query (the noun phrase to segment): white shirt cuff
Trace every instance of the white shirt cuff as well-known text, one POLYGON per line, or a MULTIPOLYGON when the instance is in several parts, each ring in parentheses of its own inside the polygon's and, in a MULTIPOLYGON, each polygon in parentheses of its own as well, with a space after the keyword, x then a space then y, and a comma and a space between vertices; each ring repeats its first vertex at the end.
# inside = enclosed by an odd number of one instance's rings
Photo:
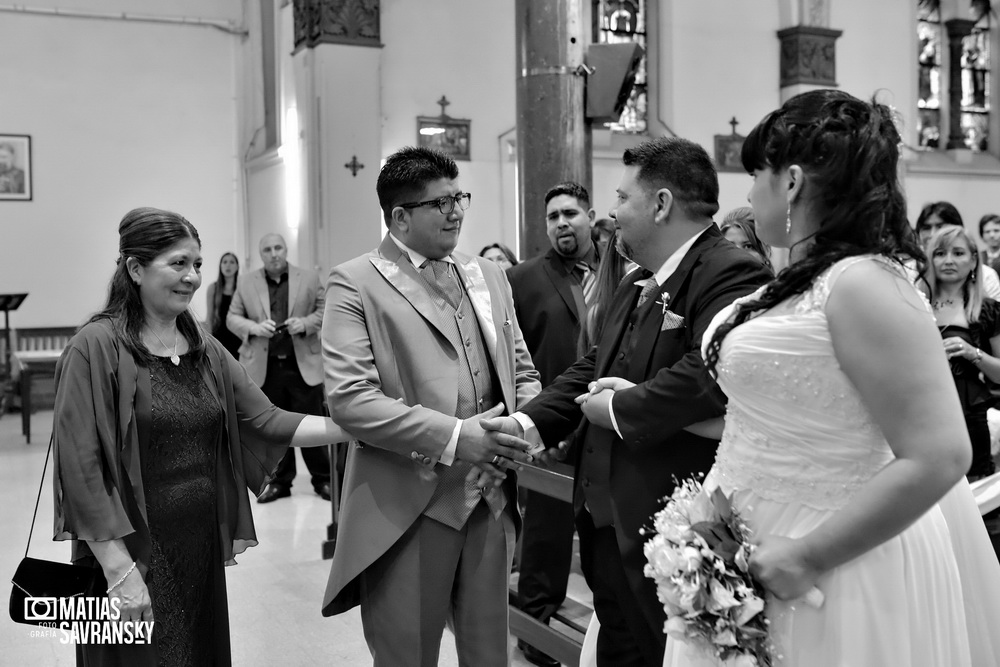
POLYGON ((532 444, 532 448, 527 452, 533 455, 544 450, 545 446, 541 439, 536 426, 533 421, 527 414, 519 412, 514 412, 511 416, 520 424, 523 430, 523 439, 532 444))
POLYGON ((616 420, 613 408, 613 404, 614 394, 609 398, 608 405, 609 414, 611 423, 616 433, 620 439, 624 440, 616 420))
POLYGON ((451 466, 455 459, 458 439, 460 434, 462 424, 462 420, 457 419, 452 435, 439 459, 440 464, 451 466))

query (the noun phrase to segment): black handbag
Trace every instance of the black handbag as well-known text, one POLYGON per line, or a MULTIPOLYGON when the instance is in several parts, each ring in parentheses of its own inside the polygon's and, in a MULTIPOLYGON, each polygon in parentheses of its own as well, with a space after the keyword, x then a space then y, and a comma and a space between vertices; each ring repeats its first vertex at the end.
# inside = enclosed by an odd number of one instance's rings
POLYGON ((63 618, 63 610, 74 603, 69 599, 93 593, 96 580, 103 577, 99 570, 89 566, 43 560, 27 557, 49 458, 55 437, 50 440, 46 457, 25 553, 11 581, 13 585, 10 596, 9 615, 14 622, 32 625, 57 625, 63 618))

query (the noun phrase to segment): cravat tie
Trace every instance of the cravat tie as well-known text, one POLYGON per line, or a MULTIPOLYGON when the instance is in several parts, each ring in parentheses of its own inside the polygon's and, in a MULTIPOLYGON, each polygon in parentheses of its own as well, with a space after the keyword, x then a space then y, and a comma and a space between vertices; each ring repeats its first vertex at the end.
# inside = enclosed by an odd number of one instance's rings
POLYGON ((637 308, 641 307, 659 287, 654 276, 649 278, 647 278, 639 297, 636 307, 637 308))
POLYGON ((580 275, 583 294, 585 304, 589 310, 592 306, 594 297, 596 290, 596 274, 586 262, 581 261, 576 264, 576 268, 580 275))
POLYGON ((449 302, 452 307, 457 309, 462 301, 462 290, 451 270, 449 263, 442 260, 428 259, 421 266, 420 270, 426 281, 431 285, 437 288, 438 292, 449 302))

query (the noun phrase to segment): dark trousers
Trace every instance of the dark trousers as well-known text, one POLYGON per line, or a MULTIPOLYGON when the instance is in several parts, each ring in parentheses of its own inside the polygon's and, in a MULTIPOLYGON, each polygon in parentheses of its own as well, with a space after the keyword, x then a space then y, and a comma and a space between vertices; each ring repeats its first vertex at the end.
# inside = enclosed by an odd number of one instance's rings
MULTIPOLYGON (((275 406, 285 410, 314 415, 324 415, 324 396, 323 385, 310 386, 304 382, 298 369, 295 358, 290 356, 282 360, 272 356, 268 358, 266 377, 262 390, 275 406)), ((330 483, 330 463, 327 447, 308 447, 299 449, 310 473, 312 486, 318 491, 324 484, 330 483)), ((286 488, 291 488, 296 472, 295 448, 289 448, 277 468, 272 484, 286 488)))
POLYGON ((518 602, 520 609, 535 618, 547 623, 549 618, 559 609, 566 597, 568 579, 571 568, 574 526, 573 504, 533 491, 525 490, 525 498, 519 561, 518 602))
POLYGON ((584 509, 577 514, 577 528, 580 539, 581 565, 585 578, 593 593, 594 607, 601 625, 598 637, 597 652, 597 667, 662 667, 666 638, 661 628, 654 629, 642 611, 639 602, 626 577, 615 529, 611 526, 596 528, 588 511, 584 509))

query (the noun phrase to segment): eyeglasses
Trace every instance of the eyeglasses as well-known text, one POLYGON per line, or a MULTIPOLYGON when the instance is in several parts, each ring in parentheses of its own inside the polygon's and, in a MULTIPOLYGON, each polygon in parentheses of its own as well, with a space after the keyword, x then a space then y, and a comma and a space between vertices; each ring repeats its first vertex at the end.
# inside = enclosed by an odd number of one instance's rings
POLYGON ((451 214, 454 210, 456 203, 463 211, 469 208, 471 201, 471 193, 460 193, 453 196, 444 196, 436 199, 412 203, 399 204, 399 206, 405 209, 410 209, 423 206, 436 205, 441 214, 447 215, 451 214))

